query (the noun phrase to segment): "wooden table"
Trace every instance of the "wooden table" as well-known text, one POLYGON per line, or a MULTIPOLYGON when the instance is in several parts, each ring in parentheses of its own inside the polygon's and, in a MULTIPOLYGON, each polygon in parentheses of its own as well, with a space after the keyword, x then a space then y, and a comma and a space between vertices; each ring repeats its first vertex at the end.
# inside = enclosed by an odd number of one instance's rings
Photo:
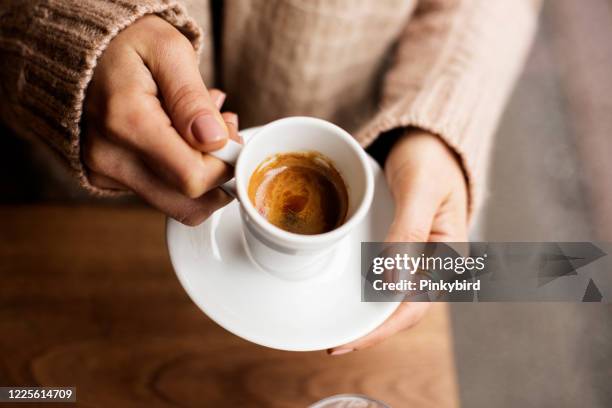
POLYGON ((458 402, 448 311, 444 305, 437 305, 416 328, 396 336, 382 345, 369 350, 331 358, 323 352, 295 353, 272 350, 249 343, 223 330, 206 317, 190 300, 179 284, 171 268, 164 241, 164 217, 154 211, 137 207, 28 206, 0 208, 0 385, 76 386, 78 406, 95 407, 304 407, 321 398, 340 393, 363 393, 387 402, 394 407, 455 407, 458 402))

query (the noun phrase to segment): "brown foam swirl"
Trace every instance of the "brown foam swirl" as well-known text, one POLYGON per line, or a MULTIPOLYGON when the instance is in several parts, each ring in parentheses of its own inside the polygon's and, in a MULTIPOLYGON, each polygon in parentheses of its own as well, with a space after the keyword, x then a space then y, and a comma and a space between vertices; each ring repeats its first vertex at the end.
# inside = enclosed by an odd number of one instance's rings
POLYGON ((265 161, 255 170, 250 179, 248 192, 250 200, 257 209, 269 222, 287 231, 306 235, 319 234, 333 230, 344 222, 348 207, 348 195, 344 180, 328 158, 316 152, 279 154, 265 161))

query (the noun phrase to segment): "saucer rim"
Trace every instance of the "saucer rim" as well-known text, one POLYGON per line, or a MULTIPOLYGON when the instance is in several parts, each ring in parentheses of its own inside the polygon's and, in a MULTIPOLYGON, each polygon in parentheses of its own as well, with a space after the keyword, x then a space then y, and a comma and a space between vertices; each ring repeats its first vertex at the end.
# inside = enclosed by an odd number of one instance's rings
MULTIPOLYGON (((252 343, 269 348, 282 351, 303 352, 319 351, 333 348, 356 340, 368 334, 385 322, 397 309, 402 302, 375 302, 380 305, 384 304, 386 307, 374 318, 367 324, 345 335, 335 337, 332 341, 315 343, 309 346, 299 345, 297 341, 293 344, 282 344, 264 340, 261 335, 257 337, 246 333, 239 327, 235 327, 224 323, 216 317, 214 312, 197 300, 192 285, 188 283, 186 277, 179 273, 174 260, 170 254, 169 237, 169 232, 171 223, 179 223, 167 216, 166 223, 166 238, 167 248, 173 270, 179 281, 192 303, 211 320, 216 324, 225 330, 234 335, 252 343)), ((338 280, 334 280, 329 284, 337 284, 338 280)))

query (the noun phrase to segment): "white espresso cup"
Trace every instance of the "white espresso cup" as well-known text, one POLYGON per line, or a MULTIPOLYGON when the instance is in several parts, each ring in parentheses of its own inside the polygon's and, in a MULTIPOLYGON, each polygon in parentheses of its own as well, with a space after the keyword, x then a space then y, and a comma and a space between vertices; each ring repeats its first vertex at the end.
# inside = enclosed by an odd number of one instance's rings
POLYGON ((260 267, 281 278, 292 280, 305 279, 317 273, 338 243, 357 225, 363 220, 369 209, 373 198, 373 175, 366 153, 350 134, 336 125, 321 119, 306 117, 288 117, 270 123, 258 129, 252 137, 243 145, 230 140, 223 148, 210 154, 230 164, 235 166, 235 178, 221 187, 237 198, 242 206, 240 211, 247 250, 251 257, 260 267), (261 215, 249 199, 248 188, 251 176, 260 164, 278 154, 307 151, 319 153, 329 158, 344 180, 348 193, 348 211, 344 223, 332 231, 314 235, 304 235, 286 231, 272 224, 261 215))

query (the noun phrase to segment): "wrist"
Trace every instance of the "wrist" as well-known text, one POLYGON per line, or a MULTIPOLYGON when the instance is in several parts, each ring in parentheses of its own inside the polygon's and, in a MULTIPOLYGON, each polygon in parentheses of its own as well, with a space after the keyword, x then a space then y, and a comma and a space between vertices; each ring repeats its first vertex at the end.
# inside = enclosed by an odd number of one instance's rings
POLYGON ((388 184, 396 200, 404 195, 403 190, 411 190, 410 184, 418 183, 427 186, 427 190, 440 190, 439 194, 445 194, 449 188, 453 190, 460 189, 467 189, 465 173, 459 156, 442 138, 435 134, 416 128, 409 128, 395 142, 389 153, 385 165, 385 173, 388 184))
POLYGON ((404 131, 402 135, 397 138, 390 151, 385 162, 385 173, 389 182, 396 178, 398 174, 407 166, 412 164, 416 161, 420 162, 425 155, 429 156, 432 155, 455 159, 455 154, 440 137, 427 131, 416 128, 409 128, 404 131))

